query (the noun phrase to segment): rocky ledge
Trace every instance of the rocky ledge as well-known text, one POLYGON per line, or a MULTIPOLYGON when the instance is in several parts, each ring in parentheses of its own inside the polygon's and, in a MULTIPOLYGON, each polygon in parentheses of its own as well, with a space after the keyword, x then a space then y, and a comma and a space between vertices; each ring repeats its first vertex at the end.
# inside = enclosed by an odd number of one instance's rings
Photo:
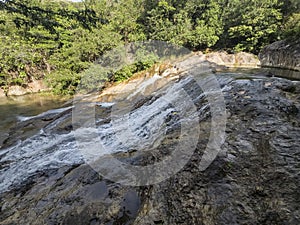
POLYGON ((300 79, 300 41, 290 42, 286 40, 281 40, 283 41, 279 41, 272 43, 274 44, 269 45, 262 49, 258 56, 261 62, 261 66, 266 67, 273 68, 272 72, 274 75, 285 76, 296 79, 300 79), (291 70, 288 72, 281 70, 291 70))
POLYGON ((226 52, 222 51, 218 51, 220 52, 213 52, 205 54, 201 53, 203 52, 198 52, 197 55, 201 58, 199 59, 205 60, 218 65, 228 67, 256 68, 260 66, 260 62, 257 56, 253 54, 244 52, 239 52, 234 54, 230 54, 226 52))

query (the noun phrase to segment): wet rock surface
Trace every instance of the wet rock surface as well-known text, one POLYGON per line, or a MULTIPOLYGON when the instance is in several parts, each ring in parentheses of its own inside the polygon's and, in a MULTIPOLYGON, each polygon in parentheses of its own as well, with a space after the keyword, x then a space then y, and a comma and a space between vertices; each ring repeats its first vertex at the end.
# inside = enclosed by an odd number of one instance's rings
MULTIPOLYGON (((185 76, 168 83, 170 87, 180 83, 193 101, 197 109, 200 126, 200 133, 196 149, 186 165, 176 174, 158 184, 146 186, 127 186, 107 180, 98 174, 93 168, 79 160, 77 163, 51 166, 38 170, 23 181, 14 183, 0 194, 0 224, 68 224, 72 225, 93 224, 117 225, 130 224, 203 224, 207 225, 220 224, 300 224, 299 192, 300 182, 300 91, 299 82, 274 77, 270 78, 259 74, 227 73, 215 74, 222 89, 226 104, 227 116, 226 138, 219 155, 205 171, 200 171, 198 167, 209 138, 211 127, 211 117, 209 107, 202 107, 208 104, 202 91, 193 78, 185 76)), ((134 165, 148 165, 161 160, 172 151, 178 143, 182 120, 175 111, 170 111, 164 118, 166 132, 159 144, 143 151, 132 149, 126 152, 117 152, 112 155, 121 161, 134 165)), ((14 144, 21 132, 25 140, 42 129, 45 136, 54 134, 65 135, 72 132, 71 108, 55 115, 48 115, 22 122, 16 130, 17 136, 12 135, 0 151, 1 173, 5 175, 14 162, 4 161, 6 148, 14 144), (26 133, 26 124, 35 123, 35 128, 26 133)), ((164 89, 160 89, 148 95, 137 97, 132 111, 154 104, 163 93, 164 89)), ((112 107, 104 107, 98 104, 95 111, 97 126, 109 126, 112 107)), ((140 125, 143 129, 138 133, 146 135, 146 126, 140 125)), ((119 168, 110 168, 113 174, 119 168)))

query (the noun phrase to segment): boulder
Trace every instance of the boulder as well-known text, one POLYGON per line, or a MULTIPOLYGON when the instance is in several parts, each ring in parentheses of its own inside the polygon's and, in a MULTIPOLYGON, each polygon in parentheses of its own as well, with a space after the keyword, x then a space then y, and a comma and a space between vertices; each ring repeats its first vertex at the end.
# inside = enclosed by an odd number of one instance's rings
POLYGON ((7 94, 9 96, 18 96, 23 95, 29 92, 24 88, 20 86, 15 85, 10 87, 9 88, 7 94))
MULTIPOLYGON (((299 172, 300 126, 299 83, 285 79, 262 76, 258 79, 243 75, 239 77, 235 74, 215 74, 222 88, 227 110, 226 137, 220 153, 205 171, 200 171, 199 166, 211 134, 211 113, 203 94, 195 79, 204 78, 202 73, 196 74, 193 79, 186 68, 199 67, 197 57, 177 64, 180 69, 187 71, 187 77, 182 76, 178 81, 169 82, 165 88, 160 89, 148 96, 141 93, 139 101, 133 107, 123 108, 126 112, 132 110, 131 115, 140 112, 146 112, 151 119, 147 121, 141 120, 140 127, 143 135, 148 132, 149 121, 161 115, 165 132, 159 141, 155 140, 155 146, 140 148, 146 138, 142 136, 141 142, 136 142, 136 147, 127 152, 120 152, 100 158, 94 165, 102 165, 106 163, 109 174, 121 174, 120 168, 107 163, 114 158, 125 164, 143 167, 162 161, 171 156, 180 142, 188 143, 195 140, 182 127, 183 122, 195 115, 199 118, 194 125, 199 125, 199 137, 196 141, 197 146, 187 163, 179 172, 156 184, 145 186, 130 186, 108 180, 88 164, 68 164, 67 152, 78 152, 73 135, 72 109, 53 115, 44 115, 19 123, 10 133, 5 145, 12 145, 11 149, 0 149, 5 153, 0 156, 0 177, 4 180, 0 184, 0 224, 60 224, 71 225, 94 224, 130 224, 134 225, 157 224, 171 225, 188 224, 287 224, 296 225, 300 224, 299 212, 300 186, 299 172), (183 118, 174 111, 174 107, 165 95, 169 90, 179 103, 185 103, 186 98, 180 98, 184 90, 197 110, 191 115, 185 113, 183 118), (170 102, 164 107, 150 109, 158 102, 170 102), (68 144, 60 156, 58 145, 68 144), (61 156, 64 161, 59 163, 51 158, 61 156), (24 140, 21 147, 12 147, 21 140, 24 140), (2 186, 7 184, 9 188, 5 191, 2 186), (37 163, 44 166, 36 170, 37 163), (164 116, 163 111, 171 113, 164 116), (32 139, 33 133, 37 139, 32 139)), ((95 118, 101 119, 97 127, 109 128, 112 108, 97 106, 95 110, 95 118)), ((113 132, 110 136, 106 136, 104 140, 112 140, 118 133, 113 132)), ((188 151, 190 146, 182 145, 182 153, 188 151)), ((156 177, 161 176, 162 168, 157 168, 156 177)), ((149 81, 144 79, 137 89, 149 81)), ((128 129, 126 124, 121 126, 124 132, 128 129)), ((146 173, 141 178, 146 179, 150 175, 146 173)), ((170 164, 163 169, 175 168, 170 164)), ((120 92, 121 98, 128 93, 120 92)), ((126 91, 122 83, 120 89, 126 91)))
POLYGON ((235 63, 235 56, 233 54, 229 54, 225 52, 212 52, 214 53, 210 53, 206 54, 206 60, 212 62, 213 62, 220 65, 234 65, 235 63))
POLYGON ((262 49, 258 56, 262 66, 267 67, 295 70, 296 71, 300 71, 300 41, 293 42, 291 43, 286 40, 282 40, 284 41, 278 41, 271 44, 262 49))

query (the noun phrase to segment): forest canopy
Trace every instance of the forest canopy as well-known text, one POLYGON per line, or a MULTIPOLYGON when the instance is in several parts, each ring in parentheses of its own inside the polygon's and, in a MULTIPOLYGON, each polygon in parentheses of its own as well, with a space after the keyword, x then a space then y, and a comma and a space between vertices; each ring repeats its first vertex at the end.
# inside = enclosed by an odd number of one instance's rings
POLYGON ((296 0, 160 0, 86 0, 75 2, 64 0, 7 0, 0 2, 0 59, 0 86, 4 89, 12 84, 25 85, 35 79, 45 79, 58 94, 72 94, 80 81, 80 73, 86 70, 105 52, 117 46, 135 41, 152 40, 159 40, 169 42, 186 47, 193 51, 209 49, 214 50, 223 50, 232 52, 245 51, 257 54, 263 46, 282 39, 300 39, 300 1, 296 0))

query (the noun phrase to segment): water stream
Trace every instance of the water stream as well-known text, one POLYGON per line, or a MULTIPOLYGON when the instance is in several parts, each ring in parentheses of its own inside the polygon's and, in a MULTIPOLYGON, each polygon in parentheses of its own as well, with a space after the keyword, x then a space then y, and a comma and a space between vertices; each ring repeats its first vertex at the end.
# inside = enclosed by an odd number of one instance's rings
MULTIPOLYGON (((207 103, 202 102, 199 109, 193 109, 195 103, 200 101, 206 96, 197 92, 198 96, 188 96, 183 89, 189 83, 193 82, 193 77, 187 77, 179 82, 175 82, 167 88, 163 90, 149 102, 136 109, 132 109, 132 101, 126 106, 122 100, 119 107, 114 106, 114 102, 97 102, 86 107, 98 108, 100 110, 109 110, 114 109, 114 113, 105 114, 108 118, 103 117, 100 112, 95 122, 101 125, 96 126, 86 126, 81 124, 75 129, 63 133, 57 132, 57 127, 68 119, 70 124, 70 113, 64 114, 62 113, 72 110, 73 105, 59 108, 65 102, 58 98, 47 96, 26 96, 13 99, 6 99, 1 102, 1 116, 0 120, 1 134, 1 140, 7 138, 9 129, 19 123, 24 123, 29 122, 29 126, 36 123, 40 120, 46 120, 47 116, 54 117, 61 114, 59 118, 55 119, 45 127, 41 127, 36 134, 23 140, 18 140, 9 147, 5 148, 0 151, 1 174, 0 175, 0 192, 6 191, 11 186, 15 186, 25 181, 31 176, 40 171, 53 168, 58 168, 65 165, 80 164, 89 159, 94 157, 117 152, 124 152, 133 150, 138 151, 149 149, 159 146, 167 130, 166 122, 167 118, 173 117, 180 111, 184 111, 185 115, 180 115, 180 121, 176 122, 182 124, 184 120, 192 120, 208 111, 207 103), (80 137, 80 144, 89 150, 84 152, 78 150, 78 141, 75 140, 75 136, 80 137), (98 137, 100 142, 91 141, 93 135, 98 137), (105 119, 111 119, 111 121, 100 124, 105 119), (99 142, 103 146, 99 149, 99 142), (173 107, 177 104, 177 108, 173 107)), ((235 79, 240 80, 246 84, 252 79, 260 79, 262 75, 256 75, 258 70, 244 70, 221 75, 220 83, 235 79)), ((142 84, 140 90, 144 90, 145 86, 149 86, 154 83, 152 78, 142 84)), ((142 91, 138 90, 128 95, 130 99, 134 96, 142 95, 142 91)), ((223 89, 229 91, 231 87, 226 84, 223 89)), ((81 105, 75 107, 83 107, 81 105)))

